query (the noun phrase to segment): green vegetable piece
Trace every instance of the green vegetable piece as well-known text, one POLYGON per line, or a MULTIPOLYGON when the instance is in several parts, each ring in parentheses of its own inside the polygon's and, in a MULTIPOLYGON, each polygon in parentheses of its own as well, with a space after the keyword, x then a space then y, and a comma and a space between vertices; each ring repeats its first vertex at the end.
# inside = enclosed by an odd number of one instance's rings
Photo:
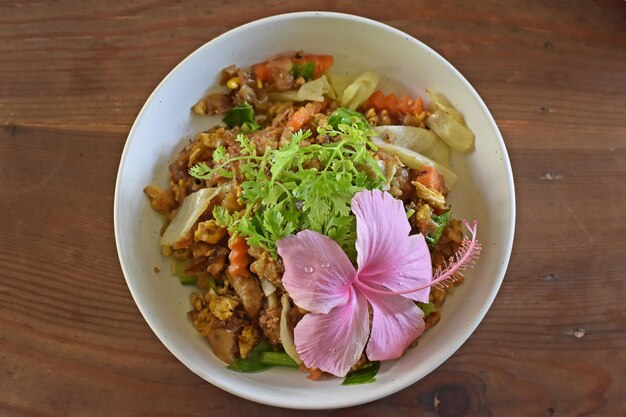
POLYGON ((217 291, 217 283, 215 277, 211 276, 207 276, 204 281, 207 286, 212 289, 216 291, 217 291))
POLYGON ((272 347, 267 341, 263 340, 257 344, 253 350, 248 354, 247 358, 240 358, 231 364, 227 366, 227 369, 244 373, 250 373, 263 371, 272 367, 273 365, 265 364, 261 362, 261 356, 263 352, 271 351, 272 347))
POLYGON ((449 221, 451 210, 449 210, 444 213, 438 216, 434 215, 431 216, 431 220, 438 225, 437 229, 425 238, 428 243, 432 245, 436 244, 439 240, 443 233, 449 221))
POLYGON ((181 285, 196 285, 197 281, 197 276, 186 273, 186 270, 189 265, 189 261, 182 259, 177 259, 175 258, 171 260, 170 267, 170 271, 172 275, 176 276, 179 280, 181 285))
POLYGON ((231 108, 223 119, 224 123, 230 128, 237 126, 241 126, 246 122, 254 124, 254 110, 252 106, 246 102, 245 102, 231 108))
POLYGON ((260 360, 261 364, 270 365, 298 368, 299 366, 287 353, 281 352, 275 352, 267 351, 261 353, 260 360))
POLYGON ((367 129, 370 127, 369 124, 363 115, 357 111, 342 107, 340 107, 336 110, 329 116, 328 123, 335 129, 339 129, 340 124, 354 126, 360 129, 367 129))
POLYGON ((376 361, 377 362, 372 362, 355 371, 349 373, 344 380, 341 385, 355 385, 371 383, 377 379, 375 377, 379 370, 380 362, 376 361))
POLYGON ((262 127, 254 122, 244 122, 241 126, 241 131, 246 134, 251 133, 261 128, 262 127))
POLYGON ((406 213, 407 219, 409 219, 414 215, 416 211, 413 209, 408 209, 406 213))
POLYGON ((436 310, 436 306, 431 302, 426 303, 418 302, 417 303, 418 307, 423 311, 424 317, 425 318, 426 318, 432 313, 436 310))
POLYGON ((315 61, 307 61, 309 62, 294 63, 291 70, 292 75, 296 78, 301 76, 306 80, 312 80, 314 76, 315 66, 315 61))
POLYGON ((192 285, 196 285, 197 283, 197 276, 191 275, 179 275, 178 277, 181 284, 182 285, 187 286, 192 285))

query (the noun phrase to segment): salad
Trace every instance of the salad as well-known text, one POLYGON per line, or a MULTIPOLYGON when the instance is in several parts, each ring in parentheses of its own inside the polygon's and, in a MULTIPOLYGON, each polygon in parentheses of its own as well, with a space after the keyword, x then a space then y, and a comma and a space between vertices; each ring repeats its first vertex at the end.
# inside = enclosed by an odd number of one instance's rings
POLYGON ((378 89, 379 75, 369 70, 350 80, 332 74, 333 56, 298 53, 271 58, 250 68, 228 67, 221 72, 220 92, 209 94, 191 107, 198 117, 221 115, 224 123, 196 135, 169 164, 169 185, 165 190, 151 184, 144 189, 153 208, 165 217, 160 242, 163 255, 172 258, 171 271, 183 285, 195 286, 188 315, 195 329, 206 338, 214 354, 236 372, 257 372, 276 365, 302 369, 314 380, 332 376, 345 378, 343 384, 372 383, 381 361, 397 359, 417 343, 424 331, 438 323, 445 298, 463 279, 462 271, 474 264, 481 250, 476 238, 476 225, 455 219, 446 198, 458 178, 448 166, 450 152, 471 153, 475 140, 463 117, 443 95, 428 90, 430 103, 426 109, 421 98, 386 93, 378 89))

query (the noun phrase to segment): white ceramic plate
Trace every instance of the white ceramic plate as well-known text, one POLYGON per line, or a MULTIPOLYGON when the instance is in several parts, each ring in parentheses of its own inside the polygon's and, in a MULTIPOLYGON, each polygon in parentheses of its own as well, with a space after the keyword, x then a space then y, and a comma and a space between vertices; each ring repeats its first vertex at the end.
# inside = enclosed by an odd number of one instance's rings
POLYGON ((505 145, 493 119, 479 95, 455 68, 430 48, 405 33, 378 22, 350 15, 321 12, 307 12, 280 15, 249 23, 228 32, 205 44, 181 62, 160 84, 148 99, 133 125, 121 159, 116 186, 114 212, 116 241, 121 265, 132 295, 148 324, 168 349, 191 370, 214 385, 234 394, 257 402, 284 407, 303 409, 337 408, 365 403, 394 393, 421 379, 452 355, 471 334, 487 312, 502 282, 509 259, 514 235, 515 204, 513 178, 505 145), (159 233, 162 224, 159 215, 151 209, 142 189, 149 184, 166 185, 168 164, 189 138, 199 131, 213 126, 218 120, 193 116, 190 107, 208 91, 216 88, 221 69, 231 64, 246 66, 284 52, 299 50, 312 53, 332 54, 335 58, 334 73, 356 74, 365 70, 373 70, 382 75, 381 89, 408 93, 426 98, 425 88, 431 88, 446 95, 464 115, 469 126, 476 133, 476 150, 471 155, 454 158, 453 167, 460 179, 450 195, 455 217, 479 220, 478 236, 483 245, 482 256, 475 269, 468 273, 466 282, 446 301, 439 324, 425 333, 417 348, 409 350, 403 358, 383 364, 374 384, 340 387, 340 379, 311 382, 303 373, 290 369, 275 368, 259 374, 243 374, 230 371, 212 353, 208 344, 193 328, 186 315, 190 307, 188 297, 190 290, 169 275, 169 265, 160 254, 159 233), (163 271, 159 275, 152 272, 155 265, 163 271))

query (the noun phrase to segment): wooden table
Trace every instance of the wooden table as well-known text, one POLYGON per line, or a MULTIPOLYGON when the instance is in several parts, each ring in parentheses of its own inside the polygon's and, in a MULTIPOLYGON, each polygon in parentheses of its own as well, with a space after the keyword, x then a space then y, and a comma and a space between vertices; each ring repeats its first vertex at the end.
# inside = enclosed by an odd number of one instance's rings
MULTIPOLYGON (((0 416, 292 416, 294 411, 274 409, 241 400, 206 383, 178 362, 155 337, 133 303, 119 266, 113 234, 113 194, 117 167, 130 125, 153 88, 181 59, 210 39, 234 27, 265 16, 313 7, 311 2, 264 0, 234 2, 137 0, 124 2, 70 1, 50 2, 25 0, 0 3, 0 201, 0 416)), ((305 416, 626 416, 626 4, 619 0, 566 2, 460 1, 322 2, 316 7, 371 17, 406 31, 441 53, 471 81, 491 109, 506 141, 515 174, 518 208, 516 241, 507 276, 496 300, 482 324, 463 347, 431 375, 396 395, 357 408, 301 413, 305 416)))

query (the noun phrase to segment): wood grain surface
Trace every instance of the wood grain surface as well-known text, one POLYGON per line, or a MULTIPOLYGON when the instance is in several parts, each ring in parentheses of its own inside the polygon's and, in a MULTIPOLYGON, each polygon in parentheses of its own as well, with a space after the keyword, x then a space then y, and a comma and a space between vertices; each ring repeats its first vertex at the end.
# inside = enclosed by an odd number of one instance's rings
POLYGON ((390 24, 418 38, 442 54, 470 80, 489 106, 504 136, 513 164, 519 213, 514 250, 504 284, 483 323, 458 352, 425 379, 396 394, 367 405, 339 410, 298 412, 302 416, 626 416, 626 3, 622 1, 358 1, 302 0, 188 1, 128 0, 123 2, 14 0, 0 2, 0 380, 0 416, 292 416, 297 412, 264 406, 239 399, 208 384, 179 363, 154 336, 137 309, 126 286, 116 254, 112 220, 114 184, 121 151, 134 118, 157 83, 185 56, 217 35, 246 22, 274 14, 313 8, 358 14, 390 24))

